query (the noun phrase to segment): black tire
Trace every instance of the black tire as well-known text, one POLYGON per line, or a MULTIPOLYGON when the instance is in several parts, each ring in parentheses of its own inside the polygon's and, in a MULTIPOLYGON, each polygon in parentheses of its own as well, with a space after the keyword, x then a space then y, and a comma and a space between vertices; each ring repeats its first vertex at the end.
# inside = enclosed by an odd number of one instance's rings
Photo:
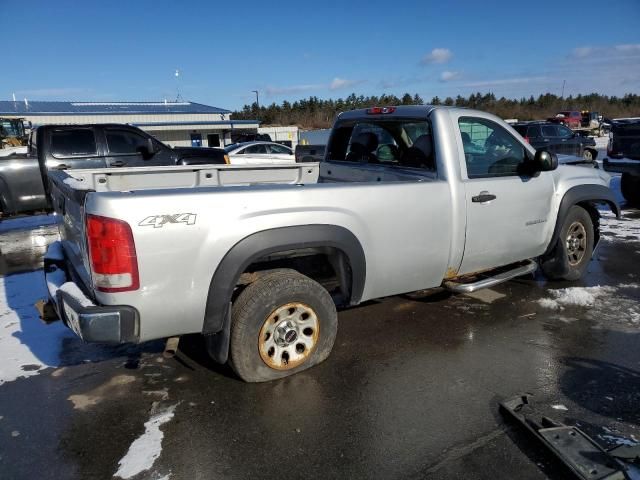
POLYGON ((591 216, 584 208, 574 205, 570 209, 562 225, 556 245, 551 253, 541 261, 541 268, 546 277, 552 280, 561 280, 574 281, 580 279, 584 274, 591 259, 594 245, 594 226, 591 216))
POLYGON ((230 364, 238 376, 246 382, 263 382, 286 377, 307 369, 325 360, 332 349, 337 331, 337 314, 334 302, 327 290, 315 281, 293 270, 280 270, 264 275, 244 289, 233 304, 230 344, 230 364))
POLYGON ((640 205, 640 176, 635 176, 628 173, 623 173, 621 177, 621 191, 623 196, 628 203, 632 205, 640 205))

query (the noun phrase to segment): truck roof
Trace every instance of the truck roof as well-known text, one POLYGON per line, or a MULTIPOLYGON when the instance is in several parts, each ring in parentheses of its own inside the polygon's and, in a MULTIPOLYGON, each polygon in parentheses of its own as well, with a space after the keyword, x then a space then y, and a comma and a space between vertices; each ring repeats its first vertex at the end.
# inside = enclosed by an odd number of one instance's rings
POLYGON ((94 123, 82 124, 72 123, 64 124, 60 123, 52 124, 44 124, 35 126, 34 129, 41 129, 46 128, 50 129, 61 128, 82 128, 105 127, 129 127, 137 130, 141 130, 139 128, 133 125, 125 123, 120 123, 110 122, 108 123, 94 123))
MULTIPOLYGON (((391 113, 386 113, 377 115, 375 114, 370 116, 380 117, 384 116, 395 117, 406 117, 411 118, 428 116, 432 111, 438 108, 450 108, 445 106, 421 105, 401 105, 399 106, 394 106, 395 110, 391 113)), ((363 109, 359 109, 343 112, 338 115, 338 118, 342 120, 361 118, 371 114, 366 113, 370 108, 363 109)))

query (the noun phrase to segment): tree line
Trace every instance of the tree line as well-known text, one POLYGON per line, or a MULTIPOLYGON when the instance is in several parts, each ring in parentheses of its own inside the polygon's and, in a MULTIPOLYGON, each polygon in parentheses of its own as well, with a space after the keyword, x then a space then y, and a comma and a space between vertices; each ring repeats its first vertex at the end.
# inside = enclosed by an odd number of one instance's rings
MULTIPOLYGON (((609 118, 640 116, 640 95, 628 93, 621 97, 602 95, 596 93, 564 97, 548 93, 536 97, 532 96, 518 99, 497 98, 493 93, 483 93, 478 92, 467 97, 462 96, 441 98, 434 96, 429 103, 435 105, 445 105, 474 108, 490 112, 502 118, 512 118, 522 120, 544 119, 553 115, 562 110, 585 110, 596 111, 609 118)), ((273 103, 267 106, 255 104, 246 105, 239 111, 233 112, 232 119, 259 119, 263 125, 295 125, 304 129, 330 128, 338 112, 374 106, 407 105, 417 105, 426 103, 420 95, 406 93, 401 97, 384 94, 380 96, 364 96, 353 93, 344 99, 321 99, 315 96, 291 102, 285 100, 280 104, 273 103)))

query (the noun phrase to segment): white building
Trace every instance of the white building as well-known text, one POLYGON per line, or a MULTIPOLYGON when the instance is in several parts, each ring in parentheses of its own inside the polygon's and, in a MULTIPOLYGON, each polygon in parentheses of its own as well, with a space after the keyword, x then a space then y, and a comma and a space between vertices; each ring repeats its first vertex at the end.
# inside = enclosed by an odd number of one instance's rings
MULTIPOLYGON (((259 120, 232 120, 228 110, 191 102, 72 102, 50 101, 0 101, 0 117, 23 118, 34 126, 48 124, 124 123, 134 125, 150 133, 159 140, 172 146, 189 146, 220 147, 243 139, 242 134, 258 134, 259 120)), ((297 127, 294 133, 273 132, 288 138, 281 140, 293 140, 297 145, 297 127)), ((274 141, 281 141, 275 135, 271 135, 274 141)))

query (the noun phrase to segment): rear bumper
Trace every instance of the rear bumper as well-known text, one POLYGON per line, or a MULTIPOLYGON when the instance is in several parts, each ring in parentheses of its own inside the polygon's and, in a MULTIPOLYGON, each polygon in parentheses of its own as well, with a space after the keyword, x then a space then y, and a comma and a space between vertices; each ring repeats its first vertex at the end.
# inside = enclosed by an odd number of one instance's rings
POLYGON ((97 305, 87 296, 83 292, 68 273, 68 264, 65 260, 60 242, 55 242, 49 246, 44 263, 45 278, 50 301, 60 319, 77 335, 86 342, 117 344, 126 343, 137 343, 139 336, 139 315, 135 308, 128 306, 107 306, 97 305))
POLYGON ((628 173, 634 175, 640 175, 640 161, 623 158, 621 159, 615 159, 603 158, 603 166, 604 170, 608 172, 619 173, 628 173))

